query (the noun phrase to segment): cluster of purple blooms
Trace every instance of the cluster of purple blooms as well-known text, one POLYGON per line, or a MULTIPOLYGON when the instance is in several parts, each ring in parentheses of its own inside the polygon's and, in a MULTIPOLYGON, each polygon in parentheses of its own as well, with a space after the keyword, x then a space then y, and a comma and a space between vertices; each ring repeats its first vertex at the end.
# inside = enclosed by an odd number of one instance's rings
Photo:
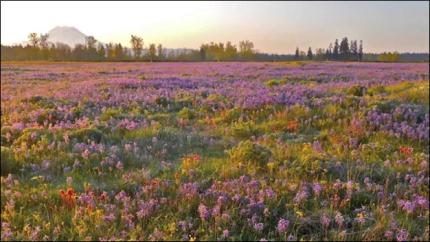
POLYGON ((394 109, 392 113, 385 113, 378 110, 373 110, 368 112, 366 118, 367 125, 374 130, 381 130, 386 131, 390 134, 397 137, 405 137, 410 139, 428 142, 429 138, 429 129, 430 125, 429 118, 429 113, 425 113, 418 109, 405 106, 399 106, 394 109))

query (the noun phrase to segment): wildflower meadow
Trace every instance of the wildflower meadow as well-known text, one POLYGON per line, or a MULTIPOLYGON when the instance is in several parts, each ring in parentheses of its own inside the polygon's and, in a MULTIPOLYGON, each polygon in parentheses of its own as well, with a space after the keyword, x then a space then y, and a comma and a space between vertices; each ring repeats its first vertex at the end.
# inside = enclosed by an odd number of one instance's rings
POLYGON ((380 63, 292 61, 288 62, 101 63, 69 62, 1 62, 1 240, 200 240, 223 241, 252 240, 262 241, 285 240, 379 240, 392 241, 429 240, 429 63, 380 63))

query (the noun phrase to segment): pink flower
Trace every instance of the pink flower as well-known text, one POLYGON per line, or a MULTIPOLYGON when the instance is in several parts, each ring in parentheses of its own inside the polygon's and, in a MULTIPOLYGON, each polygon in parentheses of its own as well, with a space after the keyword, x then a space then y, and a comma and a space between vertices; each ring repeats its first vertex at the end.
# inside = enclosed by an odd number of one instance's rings
POLYGON ((408 231, 405 229, 401 229, 397 234, 396 238, 398 242, 399 241, 407 241, 408 239, 408 235, 409 237, 408 231))
POLYGON ((330 221, 330 218, 325 214, 323 214, 320 219, 320 221, 323 227, 326 229, 329 227, 331 219, 330 221))
POLYGON ((83 154, 81 154, 84 159, 88 159, 90 154, 90 151, 87 149, 86 149, 81 153, 83 154))
POLYGON ((321 184, 317 183, 314 183, 312 186, 313 191, 317 197, 320 196, 322 189, 322 188, 321 184))
POLYGON ((255 223, 254 226, 254 230, 258 231, 256 232, 261 232, 264 228, 264 224, 262 223, 255 223))
POLYGON ((120 170, 123 170, 123 165, 121 161, 118 161, 116 165, 116 168, 120 170))
POLYGON ((204 204, 200 204, 198 208, 199 215, 202 220, 208 220, 210 216, 210 210, 209 212, 207 208, 204 204))
POLYGON ((343 227, 342 226, 344 222, 344 218, 340 212, 337 212, 335 216, 335 221, 339 227, 343 227))
POLYGON ((392 240, 394 235, 394 234, 391 230, 387 230, 384 234, 384 237, 388 240, 392 240))
POLYGON ((290 222, 287 220, 282 218, 278 221, 277 230, 280 234, 284 233, 287 229, 289 225, 290 222))
POLYGON ((229 237, 229 230, 225 229, 223 232, 222 238, 224 238, 225 239, 229 237))

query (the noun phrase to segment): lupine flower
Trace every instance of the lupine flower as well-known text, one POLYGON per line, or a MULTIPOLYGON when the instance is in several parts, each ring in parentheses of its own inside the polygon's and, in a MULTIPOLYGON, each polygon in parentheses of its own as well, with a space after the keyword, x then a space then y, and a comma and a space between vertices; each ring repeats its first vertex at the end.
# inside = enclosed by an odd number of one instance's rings
POLYGON ((264 229, 264 224, 262 223, 255 223, 254 226, 253 225, 255 231, 260 232, 264 229))
POLYGON ((396 237, 397 241, 407 241, 409 236, 409 234, 407 230, 406 229, 402 229, 397 232, 397 236, 396 237))
POLYGON ((313 150, 318 153, 323 153, 323 150, 321 145, 319 141, 317 140, 315 140, 312 145, 313 150))
POLYGON ((388 240, 392 240, 394 235, 393 231, 389 230, 388 230, 384 233, 384 237, 388 240))
POLYGON ((121 161, 118 161, 116 165, 116 168, 120 170, 123 170, 124 167, 121 161))
POLYGON ((317 183, 313 183, 312 188, 314 193, 317 197, 320 196, 322 189, 322 188, 321 184, 317 183))
POLYGON ((83 154, 81 154, 84 159, 88 159, 90 154, 90 151, 87 149, 86 149, 81 153, 83 154))
POLYGON ((200 204, 198 208, 199 215, 201 219, 202 220, 204 221, 209 219, 210 215, 210 212, 204 204, 200 204))
POLYGON ((344 222, 344 218, 340 212, 337 212, 335 216, 335 221, 339 227, 342 227, 344 222))
POLYGON ((308 192, 305 190, 300 190, 296 195, 294 199, 292 200, 296 203, 300 203, 308 198, 308 192))
POLYGON ((287 229, 290 222, 287 220, 282 218, 278 221, 277 230, 280 234, 284 233, 287 229))
POLYGON ((229 236, 229 230, 225 229, 223 232, 222 238, 227 239, 229 236))
POLYGON ((325 228, 323 229, 327 229, 329 227, 331 219, 330 221, 330 218, 325 214, 323 214, 320 219, 320 221, 322 225, 325 228))
POLYGON ((296 241, 297 240, 295 236, 291 234, 287 237, 287 241, 296 241))

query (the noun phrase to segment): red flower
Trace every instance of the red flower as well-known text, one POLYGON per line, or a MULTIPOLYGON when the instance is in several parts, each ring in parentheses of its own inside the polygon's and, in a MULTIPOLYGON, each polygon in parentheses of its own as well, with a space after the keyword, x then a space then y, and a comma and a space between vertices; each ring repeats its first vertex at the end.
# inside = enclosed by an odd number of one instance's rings
POLYGON ((60 196, 62 200, 64 205, 65 205, 69 208, 73 208, 76 204, 76 194, 73 188, 68 188, 66 193, 62 190, 60 190, 60 196))
POLYGON ((411 147, 407 147, 401 146, 400 149, 400 153, 406 155, 411 155, 413 151, 413 148, 411 147))
POLYGON ((296 132, 298 130, 299 126, 299 122, 295 120, 291 121, 290 121, 287 126, 287 130, 291 132, 296 132))

